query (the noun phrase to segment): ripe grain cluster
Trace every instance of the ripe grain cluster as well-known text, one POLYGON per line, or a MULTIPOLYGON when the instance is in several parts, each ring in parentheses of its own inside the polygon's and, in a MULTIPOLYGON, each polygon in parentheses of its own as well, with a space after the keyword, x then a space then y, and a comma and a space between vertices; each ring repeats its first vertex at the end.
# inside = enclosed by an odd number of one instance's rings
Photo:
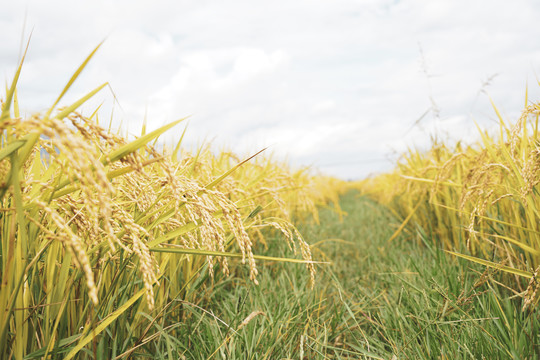
POLYGON ((77 108, 106 85, 102 85, 70 106, 58 109, 58 104, 92 56, 94 51, 72 77, 54 104, 48 111, 25 118, 20 114, 16 90, 22 62, 2 103, 0 123, 0 239, 0 353, 15 358, 73 358, 93 347, 107 347, 118 356, 126 356, 163 331, 154 329, 156 323, 174 333, 174 327, 185 317, 181 301, 195 301, 199 288, 210 281, 220 282, 234 269, 247 265, 250 279, 257 284, 257 261, 268 260, 304 263, 315 282, 315 269, 309 245, 292 224, 293 217, 317 216, 317 205, 337 200, 337 193, 321 178, 316 181, 307 171, 293 171, 286 165, 263 155, 244 160, 227 151, 216 153, 205 147, 192 154, 181 150, 181 139, 171 150, 157 142, 159 136, 183 120, 179 120, 131 140, 100 126, 97 112, 87 117, 76 112, 77 108), (255 255, 255 249, 264 245, 267 231, 279 231, 296 256, 289 258, 272 258, 255 255))
POLYGON ((394 171, 357 183, 358 188, 392 209, 404 220, 392 238, 406 230, 416 238, 409 225, 415 225, 428 232, 433 240, 440 246, 453 254, 507 273, 505 283, 513 288, 516 294, 523 297, 523 308, 537 304, 539 283, 537 278, 540 267, 540 200, 538 185, 540 181, 540 138, 539 129, 540 103, 533 103, 525 106, 519 119, 513 124, 508 124, 494 108, 500 120, 498 133, 492 134, 481 129, 478 143, 469 145, 457 144, 454 148, 438 142, 427 152, 412 150, 405 154, 394 171))

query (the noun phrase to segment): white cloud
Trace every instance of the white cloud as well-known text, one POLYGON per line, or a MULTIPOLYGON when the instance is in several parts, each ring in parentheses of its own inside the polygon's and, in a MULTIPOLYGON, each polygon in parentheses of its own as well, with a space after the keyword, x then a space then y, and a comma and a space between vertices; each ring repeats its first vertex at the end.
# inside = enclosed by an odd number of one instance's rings
POLYGON ((16 65, 24 15, 28 10, 27 29, 35 28, 20 84, 21 103, 30 112, 51 105, 71 74, 94 47, 106 37, 102 48, 66 98, 65 103, 72 101, 105 81, 109 81, 121 107, 115 105, 111 93, 106 91, 84 107, 89 112, 100 102, 105 102, 102 118, 114 106, 116 119, 136 134, 146 111, 150 128, 192 113, 187 144, 197 144, 204 138, 213 140, 216 146, 226 144, 236 151, 247 152, 269 144, 276 153, 287 154, 294 164, 317 164, 323 171, 349 178, 392 167, 383 159, 412 145, 427 146, 430 133, 438 131, 454 139, 470 136, 474 129, 473 118, 483 126, 491 126, 493 115, 488 97, 481 90, 483 81, 498 73, 486 90, 504 113, 514 118, 522 107, 527 79, 530 100, 537 100, 540 93, 535 77, 540 61, 540 52, 534 40, 540 35, 536 20, 540 14, 540 5, 526 0, 485 2, 435 0, 295 1, 254 2, 245 0, 217 1, 105 1, 85 2, 28 0, 8 3, 0 15, 2 51, 0 67, 6 79, 10 79, 16 65), (431 105, 430 96, 441 111, 439 121, 429 114, 414 129, 410 127, 431 105), (419 43, 422 49, 429 74, 422 73, 419 43))

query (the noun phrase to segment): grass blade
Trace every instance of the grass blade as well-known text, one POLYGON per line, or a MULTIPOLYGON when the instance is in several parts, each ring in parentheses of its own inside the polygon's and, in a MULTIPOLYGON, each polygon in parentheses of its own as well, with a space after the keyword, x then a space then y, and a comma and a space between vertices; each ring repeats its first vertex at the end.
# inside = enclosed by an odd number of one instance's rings
POLYGON ((91 341, 100 333, 104 330, 112 323, 123 313, 129 309, 146 291, 146 289, 142 289, 139 291, 125 303, 103 320, 96 328, 91 330, 91 333, 82 339, 67 355, 63 360, 69 360, 73 358, 79 351, 91 341))
POLYGON ((448 253, 468 260, 476 263, 497 269, 513 274, 527 278, 530 278, 534 275, 530 272, 513 268, 482 259, 471 256, 466 255, 457 253, 451 251, 445 250, 448 253))

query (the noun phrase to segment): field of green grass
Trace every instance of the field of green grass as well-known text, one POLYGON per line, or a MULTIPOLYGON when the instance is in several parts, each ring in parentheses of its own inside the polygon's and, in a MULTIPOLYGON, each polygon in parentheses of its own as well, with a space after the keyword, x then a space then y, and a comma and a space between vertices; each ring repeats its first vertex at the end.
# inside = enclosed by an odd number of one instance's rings
MULTIPOLYGON (((432 245, 428 231, 419 229, 412 235, 418 243, 404 242, 399 239, 388 242, 399 222, 380 205, 355 193, 349 193, 342 197, 341 207, 348 213, 341 222, 335 211, 327 210, 321 211, 321 224, 302 224, 301 229, 313 245, 314 256, 328 260, 331 264, 319 266, 315 289, 308 289, 309 277, 301 265, 266 263, 260 267, 259 287, 240 278, 221 281, 214 286, 207 286, 196 303, 182 303, 185 319, 176 329, 174 337, 168 337, 166 332, 143 347, 137 355, 141 357, 198 359, 534 359, 540 357, 540 324, 538 310, 521 312, 522 299, 514 297, 514 293, 497 284, 498 274, 472 262, 451 257, 432 245)), ((282 256, 287 252, 280 242, 269 240, 267 254, 282 256)))

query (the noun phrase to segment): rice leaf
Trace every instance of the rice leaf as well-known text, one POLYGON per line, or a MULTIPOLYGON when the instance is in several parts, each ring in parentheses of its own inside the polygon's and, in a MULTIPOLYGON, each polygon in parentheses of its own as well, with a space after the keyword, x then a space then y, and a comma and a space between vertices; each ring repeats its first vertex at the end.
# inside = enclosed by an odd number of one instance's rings
POLYGON ((475 257, 457 253, 452 251, 444 250, 448 253, 468 260, 476 263, 497 269, 516 275, 521 276, 526 278, 530 278, 534 275, 530 272, 513 268, 482 259, 475 257))
POLYGON ((113 151, 103 158, 102 162, 105 164, 116 161, 129 154, 136 151, 147 144, 149 142, 158 137, 173 127, 186 119, 187 118, 183 118, 168 124, 125 145, 113 151))
POLYGON ((108 83, 104 83, 78 100, 76 102, 64 109, 55 116, 55 118, 60 119, 60 120, 65 118, 66 117, 78 108, 106 86, 108 85, 108 83))
MULTIPOLYGON (((507 236, 492 234, 483 234, 484 235, 507 241, 534 255, 536 256, 540 255, 540 251, 535 249, 532 247, 518 240, 511 238, 507 236)), ((478 234, 482 235, 482 233, 478 234)))
POLYGON ((412 217, 416 212, 417 210, 424 200, 423 196, 418 202, 417 204, 405 219, 399 227, 388 240, 388 242, 390 242, 396 238, 403 230, 412 217))
POLYGON ((222 181, 233 172, 239 168, 241 166, 267 149, 266 147, 255 154, 246 159, 242 161, 214 180, 205 186, 206 189, 211 189, 222 181))
POLYGON ((98 44, 94 50, 90 53, 84 61, 75 72, 70 79, 54 103, 48 111, 44 117, 49 118, 55 108, 66 93, 80 75, 88 63, 103 43, 103 41, 98 44))
POLYGON ((27 44, 20 62, 18 66, 10 87, 7 91, 2 112, 0 116, 0 124, 9 118, 10 114, 10 109, 12 101, 16 91, 16 87, 19 79, 22 68, 28 49, 30 41, 31 36, 30 34, 27 44))
MULTIPOLYGON (((153 252, 170 253, 187 254, 191 255, 210 256, 218 256, 232 258, 241 258, 244 256, 241 254, 226 252, 198 249, 172 248, 166 247, 156 248, 154 247, 149 249, 149 250, 153 252)), ((307 264, 305 263, 318 264, 330 264, 327 262, 310 261, 301 259, 286 258, 267 256, 257 255, 253 255, 254 258, 258 260, 273 261, 283 262, 298 263, 307 264)))
POLYGON ((16 140, 12 142, 8 145, 0 150, 0 161, 1 161, 23 146, 26 142, 26 140, 22 139, 20 140, 16 140))
POLYGON ((178 158, 178 154, 185 135, 187 130, 187 126, 186 126, 183 131, 181 137, 180 135, 180 139, 178 140, 174 150, 171 155, 172 159, 176 160, 178 158))
MULTIPOLYGON (((69 351, 69 349, 65 349, 64 347, 69 345, 73 343, 78 340, 81 336, 81 334, 77 334, 61 340, 57 343, 57 346, 50 351, 49 354, 60 354, 69 351)), ((38 359, 43 359, 45 354, 47 353, 47 348, 42 348, 29 354, 24 357, 25 360, 38 359)))
POLYGON ((109 315, 104 319, 100 323, 95 329, 89 329, 90 333, 82 339, 79 342, 66 356, 63 360, 69 360, 73 358, 78 352, 111 324, 122 314, 126 311, 140 298, 146 293, 146 289, 142 288, 126 302, 116 310, 109 315))
MULTIPOLYGON (((498 219, 497 219, 490 217, 477 214, 474 214, 475 217, 485 220, 491 221, 500 224, 518 229, 537 234, 540 234, 540 232, 533 229, 527 228, 522 226, 498 219)), ((459 212, 465 214, 470 215, 470 213, 453 207, 448 206, 438 203, 434 203, 434 205, 450 210, 457 212, 459 212)))
MULTIPOLYGON (((436 181, 432 179, 420 178, 411 176, 401 175, 401 177, 405 179, 414 181, 428 183, 432 183, 430 184, 436 183, 436 181)), ((442 181, 443 182, 437 182, 437 184, 438 184, 455 187, 461 187, 462 185, 450 182, 446 182, 442 181)))

